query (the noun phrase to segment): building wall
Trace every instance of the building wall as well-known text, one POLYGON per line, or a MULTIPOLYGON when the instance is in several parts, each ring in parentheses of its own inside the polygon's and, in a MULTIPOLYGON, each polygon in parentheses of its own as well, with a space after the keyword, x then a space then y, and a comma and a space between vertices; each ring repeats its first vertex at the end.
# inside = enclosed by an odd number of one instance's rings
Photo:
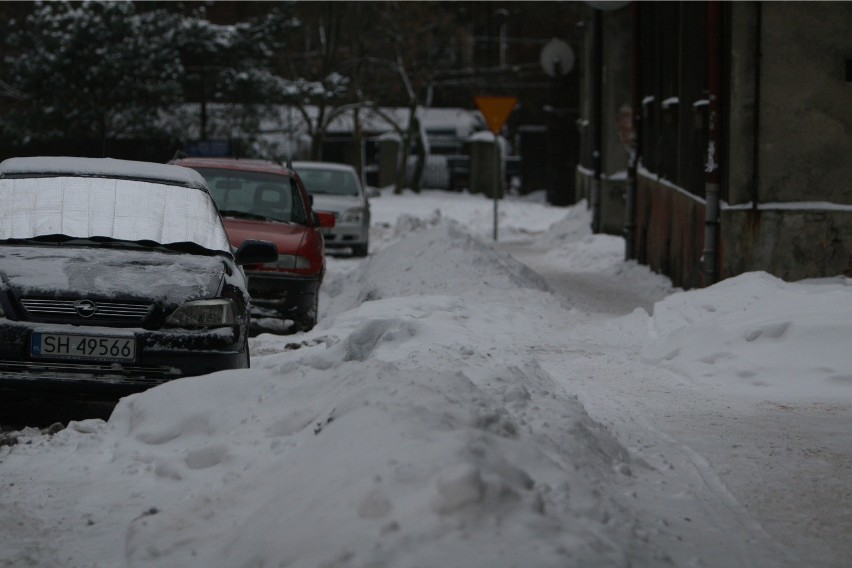
MULTIPOLYGON (((604 65, 599 76, 595 72, 595 29, 591 23, 585 27, 580 64, 582 69, 580 114, 581 162, 575 173, 577 195, 590 201, 594 183, 594 165, 593 156, 595 137, 596 104, 600 104, 601 123, 600 127, 601 173, 597 218, 599 222, 597 231, 622 236, 625 222, 625 177, 629 152, 629 130, 631 126, 631 91, 632 11, 628 5, 615 10, 601 12, 602 50, 601 59, 604 65), (601 81, 601 101, 594 101, 594 83, 599 77, 601 81)), ((590 11, 590 23, 594 18, 594 13, 590 11)))
POLYGON ((759 176, 758 197, 761 202, 822 201, 852 205, 852 84, 845 79, 846 60, 852 57, 852 2, 767 2, 759 4, 762 22, 759 100, 759 176))
POLYGON ((852 276, 852 92, 852 85, 845 78, 845 65, 852 52, 852 3, 822 2, 759 3, 741 2, 729 4, 731 49, 729 63, 728 147, 720 235, 720 277, 730 277, 747 271, 762 270, 788 280, 844 274, 852 276))
MULTIPOLYGON (((852 34, 852 2, 722 2, 723 86, 721 99, 722 141, 721 213, 718 240, 718 277, 726 278, 750 271, 765 271, 788 280, 844 274, 852 277, 852 34)), ((707 48, 708 2, 647 2, 638 4, 639 41, 639 99, 642 103, 641 163, 636 199, 634 253, 638 261, 671 278, 674 284, 688 289, 708 284, 701 269, 705 221, 705 155, 708 133, 707 48)), ((613 10, 603 15, 604 68, 602 134, 601 231, 617 234, 623 225, 619 168, 625 167, 627 154, 620 148, 615 123, 620 101, 631 100, 631 10, 613 10)), ((589 195, 591 170, 578 167, 578 184, 589 195)), ((583 115, 592 118, 591 88, 584 88, 583 115)), ((591 64, 593 43, 587 37, 584 62, 591 64)))
MULTIPOLYGON (((604 67, 602 76, 603 82, 602 135, 603 160, 602 164, 604 174, 611 175, 626 170, 629 153, 629 133, 622 128, 625 112, 630 113, 632 100, 632 12, 629 5, 621 9, 606 13, 603 19, 603 57, 604 67)), ((630 129, 631 123, 628 117, 625 128, 630 129)))
POLYGON ((823 201, 839 204, 852 204, 852 90, 852 85, 845 77, 846 61, 852 57, 852 2, 737 2, 729 4, 731 31, 728 178, 726 199, 727 203, 823 201))
POLYGON ((608 12, 603 16, 603 57, 604 67, 602 75, 603 86, 601 142, 602 150, 602 173, 600 199, 600 232, 622 235, 625 222, 625 177, 629 152, 629 131, 632 122, 630 116, 632 97, 632 10, 628 5, 620 9, 608 12))
POLYGON ((758 108, 756 104, 759 35, 758 31, 758 4, 754 2, 731 2, 728 20, 731 50, 727 62, 729 82, 728 103, 723 110, 727 115, 727 133, 726 146, 728 150, 722 165, 723 172, 727 172, 726 181, 722 188, 722 199, 731 204, 749 203, 754 200, 757 181, 755 167, 756 122, 758 108))

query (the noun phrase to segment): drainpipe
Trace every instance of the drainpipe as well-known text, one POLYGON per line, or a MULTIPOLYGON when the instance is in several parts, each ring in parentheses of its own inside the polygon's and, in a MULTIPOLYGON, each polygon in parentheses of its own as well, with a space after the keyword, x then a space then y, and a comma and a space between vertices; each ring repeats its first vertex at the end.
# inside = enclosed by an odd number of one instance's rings
POLYGON ((593 111, 592 155, 593 175, 590 199, 590 205, 592 214, 591 229, 594 234, 601 231, 601 189, 602 167, 602 105, 603 59, 602 16, 600 10, 595 10, 593 17, 592 105, 593 111))
POLYGON ((637 175, 638 162, 641 155, 640 143, 641 127, 641 109, 639 59, 640 43, 639 2, 632 2, 632 25, 633 29, 632 72, 632 130, 630 144, 630 155, 628 160, 624 235, 625 239, 625 260, 630 260, 636 258, 635 247, 635 220, 636 198, 638 186, 637 175))
POLYGON ((762 48, 762 7, 760 1, 756 3, 756 35, 755 39, 754 76, 754 109, 752 159, 753 170, 752 177, 752 209, 755 213, 758 207, 759 197, 760 167, 760 159, 759 142, 760 138, 761 78, 762 48))
POLYGON ((721 4, 719 0, 710 0, 707 4, 707 47, 709 104, 708 109, 708 135, 705 165, 705 192, 706 204, 705 208, 704 245, 701 260, 705 287, 714 284, 718 278, 718 255, 720 182, 720 161, 723 155, 721 140, 721 59, 722 55, 721 44, 721 4))

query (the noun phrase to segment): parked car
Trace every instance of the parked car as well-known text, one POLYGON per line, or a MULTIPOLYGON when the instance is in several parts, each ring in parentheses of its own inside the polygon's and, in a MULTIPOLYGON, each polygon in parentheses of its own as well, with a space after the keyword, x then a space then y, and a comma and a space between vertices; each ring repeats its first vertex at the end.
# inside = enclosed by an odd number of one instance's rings
POLYGON ((324 231, 327 248, 336 250, 351 249, 352 255, 362 257, 368 255, 369 245, 370 213, 369 201, 356 170, 349 165, 327 162, 299 161, 292 164, 313 200, 313 207, 318 210, 329 211, 334 214, 336 223, 334 227, 324 231))
POLYGON ((308 195, 297 175, 285 166, 265 161, 210 158, 183 158, 172 163, 196 170, 204 177, 222 216, 232 245, 237 247, 247 239, 261 239, 275 242, 279 254, 278 261, 245 267, 255 322, 259 328, 274 331, 286 329, 282 322, 293 322, 289 329, 304 331, 312 329, 317 321, 319 292, 326 266, 322 228, 334 227, 334 216, 329 213, 314 213, 308 195))
POLYGON ((244 274, 239 265, 273 261, 277 255, 274 245, 252 240, 234 252, 204 180, 197 172, 176 166, 109 159, 55 157, 11 158, 0 163, 0 388, 50 390, 50 386, 82 392, 133 393, 176 378, 250 366, 248 343, 249 297, 244 274))

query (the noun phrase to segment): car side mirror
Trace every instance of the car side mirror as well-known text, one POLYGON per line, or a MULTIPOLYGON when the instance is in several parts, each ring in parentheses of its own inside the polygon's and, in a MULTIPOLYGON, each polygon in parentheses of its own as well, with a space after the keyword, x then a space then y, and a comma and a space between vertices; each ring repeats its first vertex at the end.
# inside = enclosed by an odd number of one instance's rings
POLYGON ((250 239, 243 242, 235 254, 235 262, 239 265, 261 264, 275 262, 278 258, 278 251, 276 246, 273 242, 250 239))
POLYGON ((323 228, 333 228, 336 224, 335 218, 333 212, 319 211, 315 211, 314 214, 315 214, 316 224, 323 228))

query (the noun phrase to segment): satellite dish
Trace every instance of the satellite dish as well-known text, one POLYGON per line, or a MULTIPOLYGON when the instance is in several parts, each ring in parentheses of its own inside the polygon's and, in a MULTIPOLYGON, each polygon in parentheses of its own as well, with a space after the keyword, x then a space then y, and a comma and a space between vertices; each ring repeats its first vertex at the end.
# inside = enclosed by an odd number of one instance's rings
POLYGON ((543 69, 546 74, 552 77, 557 77, 568 74, 573 68, 575 61, 575 56, 573 51, 567 43, 557 38, 553 38, 543 47, 540 56, 540 62, 543 69))

